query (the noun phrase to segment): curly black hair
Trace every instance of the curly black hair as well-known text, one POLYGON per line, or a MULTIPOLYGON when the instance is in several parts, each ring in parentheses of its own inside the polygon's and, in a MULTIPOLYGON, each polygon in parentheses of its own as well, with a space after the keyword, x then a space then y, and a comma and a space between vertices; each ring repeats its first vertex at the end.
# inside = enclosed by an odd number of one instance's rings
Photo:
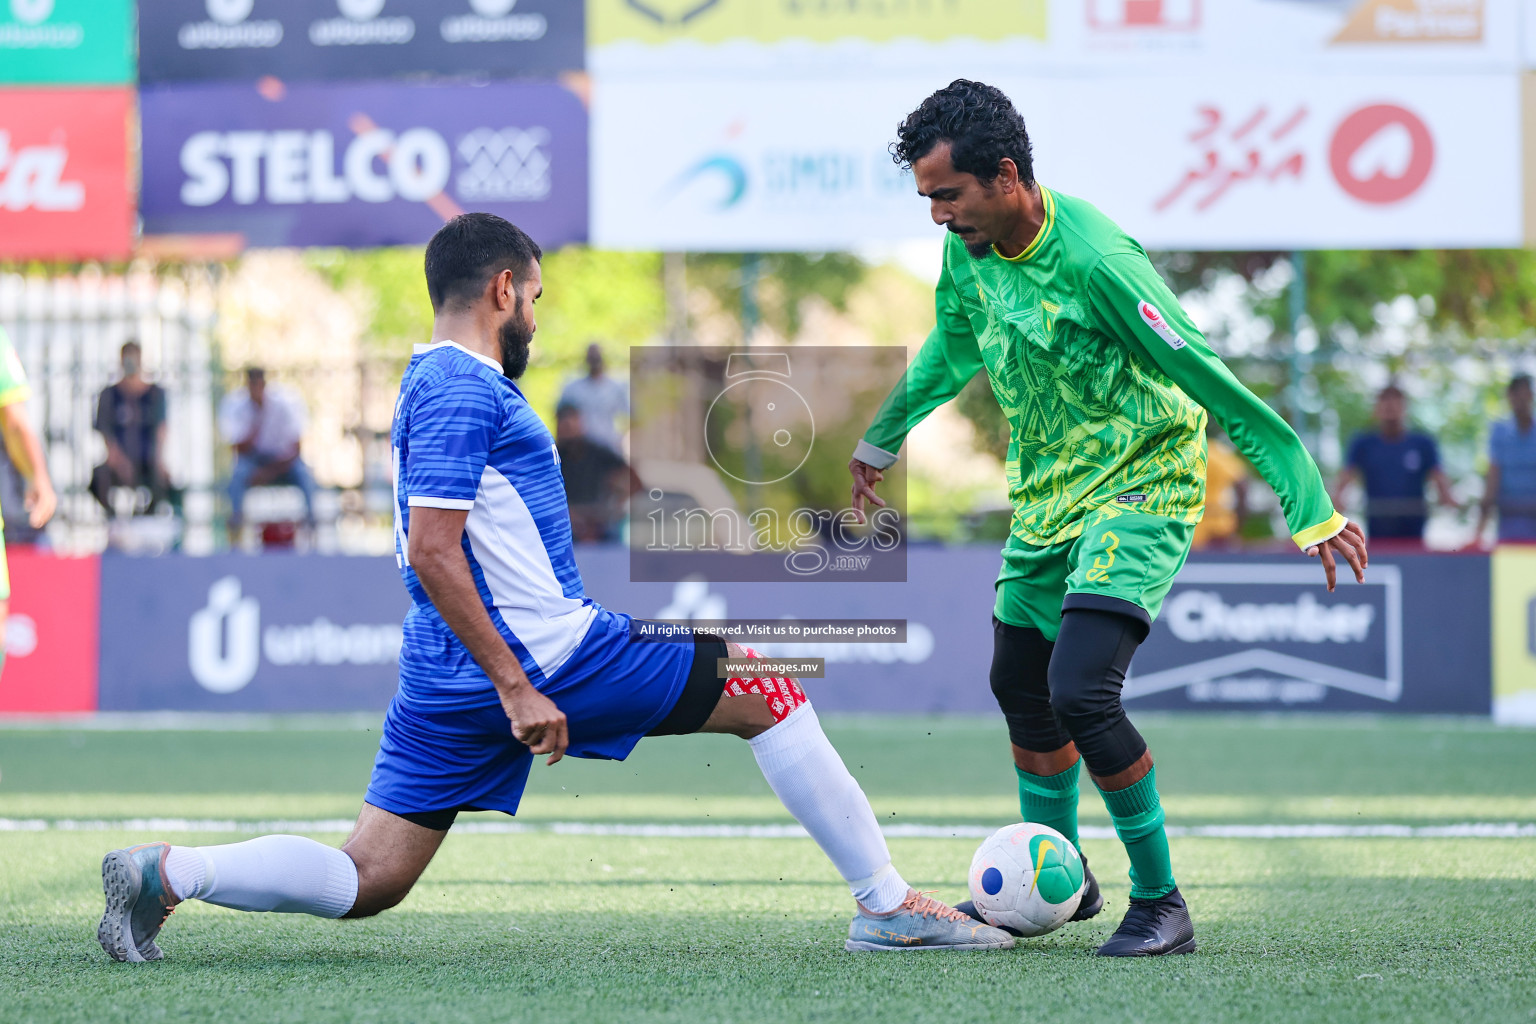
POLYGON ((988 185, 997 177, 1002 157, 1013 159, 1024 185, 1034 186, 1031 145, 1023 118, 1006 95, 996 87, 959 78, 931 95, 897 127, 898 140, 889 147, 894 160, 906 170, 942 142, 949 142, 954 169, 971 174, 988 185))

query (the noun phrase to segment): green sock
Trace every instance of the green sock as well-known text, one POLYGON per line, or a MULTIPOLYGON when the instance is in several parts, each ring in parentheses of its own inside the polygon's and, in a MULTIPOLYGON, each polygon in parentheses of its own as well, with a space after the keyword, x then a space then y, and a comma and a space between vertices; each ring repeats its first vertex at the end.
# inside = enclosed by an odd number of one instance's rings
POLYGON ((1140 780, 1128 788, 1112 792, 1100 791, 1117 834, 1125 847, 1130 861, 1131 897, 1144 899, 1157 898, 1166 895, 1176 887, 1172 869, 1164 823, 1164 815, 1157 792, 1154 767, 1140 780))
POLYGON ((1038 776, 1016 768, 1019 779, 1019 794, 1021 813, 1024 821, 1048 826, 1061 833, 1081 850, 1078 831, 1079 776, 1081 759, 1063 772, 1050 776, 1038 776))

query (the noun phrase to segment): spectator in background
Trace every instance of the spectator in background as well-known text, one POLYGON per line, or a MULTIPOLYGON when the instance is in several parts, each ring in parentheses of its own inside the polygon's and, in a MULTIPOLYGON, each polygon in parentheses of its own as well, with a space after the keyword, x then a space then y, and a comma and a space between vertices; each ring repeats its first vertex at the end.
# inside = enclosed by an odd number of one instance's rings
POLYGON ((1489 463, 1476 536, 1480 539, 1492 511, 1497 508, 1499 515, 1497 538, 1499 542, 1536 542, 1536 423, 1533 419, 1533 397, 1532 376, 1520 373, 1509 382, 1507 395, 1512 414, 1511 419, 1495 423, 1491 430, 1489 444, 1489 463))
POLYGON ((168 492, 168 477, 162 462, 166 432, 166 398, 164 389, 145 380, 142 370, 142 349, 137 341, 129 340, 120 349, 121 379, 100 392, 94 426, 107 444, 106 462, 93 470, 89 490, 111 518, 116 516, 110 493, 114 487, 146 488, 151 496, 147 512, 154 512, 168 492))
POLYGON ((1458 505, 1441 465, 1435 440, 1429 435, 1408 431, 1408 410, 1405 392, 1391 383, 1379 392, 1372 412, 1377 430, 1358 434, 1352 441, 1334 489, 1334 507, 1344 511, 1343 493, 1352 480, 1362 480, 1366 498, 1367 533, 1372 542, 1387 541, 1389 547, 1422 547, 1428 507, 1425 498, 1426 482, 1433 482, 1440 502, 1451 507, 1458 505))
POLYGON ((570 380, 566 385, 559 399, 559 405, 573 407, 581 413, 586 438, 622 457, 623 449, 618 417, 628 415, 630 410, 627 384, 606 375, 605 360, 600 346, 594 342, 587 347, 586 358, 588 375, 570 380))
POLYGON ((1214 420, 1207 420, 1207 481, 1204 513, 1193 534, 1192 545, 1193 549, 1230 548, 1240 546, 1242 525, 1247 513, 1247 464, 1214 420))
POLYGON ((268 385, 263 368, 251 367, 246 371, 247 389, 226 395, 220 405, 218 419, 220 434, 234 449, 236 455, 229 486, 231 509, 229 529, 232 542, 237 542, 243 523, 243 501, 249 488, 278 484, 292 484, 303 492, 306 511, 306 525, 313 526, 315 485, 312 475, 300 455, 300 443, 306 424, 306 411, 301 397, 280 385, 268 385))
POLYGON ((625 498, 639 486, 629 467, 621 457, 585 435, 583 413, 572 404, 562 404, 557 408, 556 443, 567 499, 573 539, 579 542, 616 541, 620 539, 619 527, 623 518, 625 498))

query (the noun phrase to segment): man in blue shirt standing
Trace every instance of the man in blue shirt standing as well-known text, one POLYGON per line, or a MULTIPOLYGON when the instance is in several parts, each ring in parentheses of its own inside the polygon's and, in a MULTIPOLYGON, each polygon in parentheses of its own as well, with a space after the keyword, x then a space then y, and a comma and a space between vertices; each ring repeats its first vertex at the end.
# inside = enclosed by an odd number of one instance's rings
POLYGON ((298 913, 331 918, 372 916, 401 902, 431 860, 461 810, 517 811, 535 754, 623 760, 645 736, 725 732, 747 739, 770 787, 847 880, 857 906, 846 945, 849 950, 1010 948, 1014 938, 911 889, 896 871, 869 802, 821 730, 808 698, 795 680, 758 673, 755 652, 707 634, 681 633, 676 642, 656 642, 628 616, 587 598, 576 562, 557 445, 514 381, 525 370, 535 329, 534 302, 542 295, 541 251, 519 228, 492 214, 468 213, 447 222, 426 247, 425 270, 434 316, 432 343, 418 346, 403 378, 392 431, 395 470, 397 563, 413 604, 405 619, 398 691, 387 713, 373 773, 356 826, 341 850, 298 836, 266 836, 243 843, 197 848, 152 843, 108 853, 102 865, 106 909, 97 932, 101 945, 116 961, 160 960, 156 937, 173 907, 191 898, 239 910, 298 913))
POLYGON ((1440 503, 1452 506, 1457 504, 1441 465, 1435 440, 1427 434, 1408 431, 1407 398, 1399 387, 1390 384, 1379 392, 1373 412, 1377 431, 1358 434, 1351 443, 1335 487, 1334 507, 1343 510, 1343 492, 1356 478, 1362 481, 1366 497, 1367 533, 1373 542, 1386 541, 1388 547, 1421 548, 1427 519, 1426 482, 1434 482, 1440 503))
POLYGON ((1536 542, 1536 422, 1533 418, 1533 395, 1532 376, 1520 373, 1512 379, 1506 390, 1513 417, 1492 425, 1489 442, 1489 464, 1476 537, 1480 539, 1493 510, 1497 508, 1499 516, 1497 539, 1501 543, 1509 542, 1526 543, 1536 542))

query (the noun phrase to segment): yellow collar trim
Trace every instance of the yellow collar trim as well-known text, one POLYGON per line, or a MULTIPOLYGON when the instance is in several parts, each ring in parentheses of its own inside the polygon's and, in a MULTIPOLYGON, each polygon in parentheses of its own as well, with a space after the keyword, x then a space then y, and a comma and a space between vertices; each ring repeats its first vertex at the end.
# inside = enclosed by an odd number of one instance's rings
POLYGON ((999 252, 994 244, 992 248, 995 254, 1005 261, 1017 263, 1030 259, 1039 249, 1051 231, 1054 223, 1055 209, 1054 195, 1044 186, 1039 185, 1045 208, 1045 219, 1039 231, 1032 241, 1018 256, 1008 257, 999 252))

